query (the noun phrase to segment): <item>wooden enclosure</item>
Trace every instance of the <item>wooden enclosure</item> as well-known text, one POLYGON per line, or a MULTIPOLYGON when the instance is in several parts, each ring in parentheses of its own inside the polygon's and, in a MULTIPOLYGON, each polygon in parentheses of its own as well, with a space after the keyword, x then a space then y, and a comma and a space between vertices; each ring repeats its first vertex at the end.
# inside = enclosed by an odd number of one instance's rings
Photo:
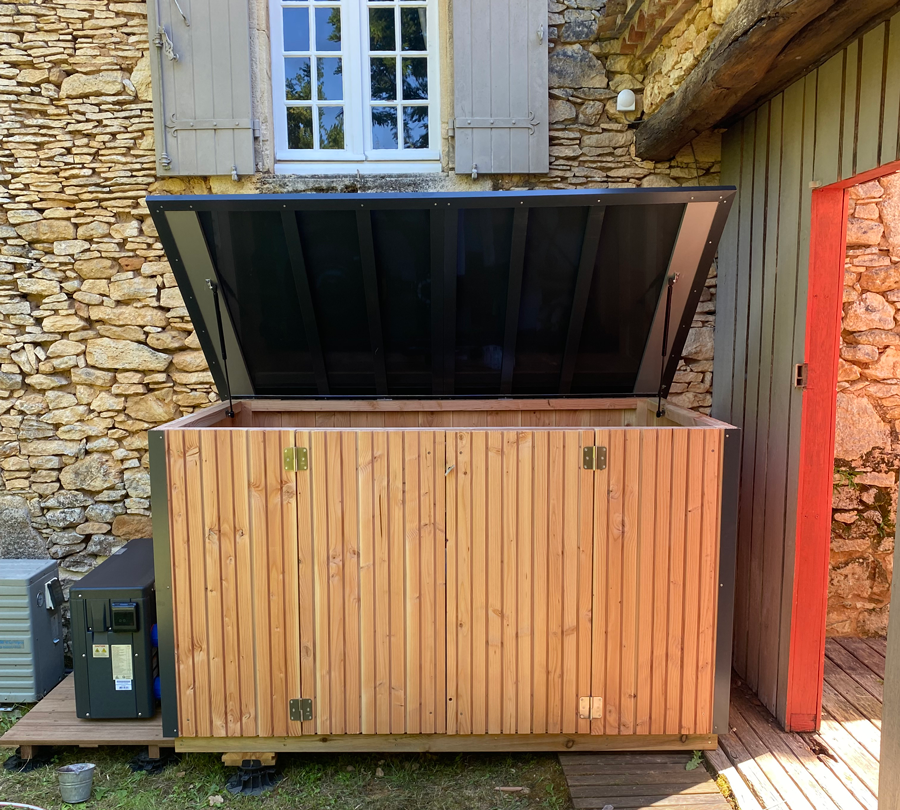
POLYGON ((165 458, 153 457, 166 476, 178 745, 183 750, 305 750, 318 747, 401 749, 706 747, 715 744, 713 720, 717 657, 730 661, 730 632, 716 635, 721 598, 729 629, 731 587, 719 573, 726 424, 669 405, 658 420, 655 400, 542 400, 475 401, 240 401, 231 420, 219 405, 154 431, 165 458), (285 450, 307 448, 307 470, 285 470, 285 450), (606 448, 606 469, 585 469, 584 448, 606 448), (312 719, 292 719, 290 700, 311 699, 312 719))

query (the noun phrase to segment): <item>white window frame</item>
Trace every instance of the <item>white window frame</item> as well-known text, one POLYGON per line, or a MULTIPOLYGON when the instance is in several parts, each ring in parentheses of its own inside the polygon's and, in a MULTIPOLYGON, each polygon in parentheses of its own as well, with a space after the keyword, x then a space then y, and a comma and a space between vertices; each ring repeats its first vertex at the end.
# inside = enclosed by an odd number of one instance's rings
MULTIPOLYGON (((437 0, 401 0, 389 3, 368 0, 269 0, 271 40, 271 65, 276 174, 362 173, 367 174, 440 172, 440 147, 441 138, 438 11, 437 0), (370 115, 371 106, 381 106, 369 99, 369 47, 368 8, 391 8, 425 7, 427 11, 428 63, 428 101, 430 149, 409 149, 377 150, 373 148, 370 115), (286 7, 332 7, 341 6, 341 50, 328 52, 328 56, 342 57, 344 84, 344 149, 289 149, 287 143, 287 106, 284 102, 284 63, 282 9, 286 7)), ((398 124, 398 138, 403 138, 402 117, 398 124)))

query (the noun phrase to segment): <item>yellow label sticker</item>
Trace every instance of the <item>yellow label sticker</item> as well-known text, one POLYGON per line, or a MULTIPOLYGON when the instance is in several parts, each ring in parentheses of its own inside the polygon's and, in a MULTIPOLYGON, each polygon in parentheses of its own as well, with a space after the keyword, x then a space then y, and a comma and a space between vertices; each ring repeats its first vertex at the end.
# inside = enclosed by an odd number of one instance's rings
POLYGON ((132 645, 112 645, 112 676, 114 680, 133 680, 132 645))
POLYGON ((92 653, 94 658, 109 658, 110 654, 109 645, 105 644, 93 644, 92 647, 92 653))

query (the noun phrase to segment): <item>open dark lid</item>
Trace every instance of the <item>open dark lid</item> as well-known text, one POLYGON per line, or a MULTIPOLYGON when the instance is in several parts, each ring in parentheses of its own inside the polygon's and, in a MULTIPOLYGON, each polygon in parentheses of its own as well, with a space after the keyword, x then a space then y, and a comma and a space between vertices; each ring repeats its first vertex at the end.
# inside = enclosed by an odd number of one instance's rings
POLYGON ((269 195, 149 197, 147 202, 221 395, 227 393, 214 294, 207 280, 217 283, 232 396, 236 398, 318 396, 374 397, 581 396, 651 395, 668 390, 732 201, 734 188, 702 188, 424 194, 269 195), (663 358, 667 289, 674 276, 664 370, 663 358))

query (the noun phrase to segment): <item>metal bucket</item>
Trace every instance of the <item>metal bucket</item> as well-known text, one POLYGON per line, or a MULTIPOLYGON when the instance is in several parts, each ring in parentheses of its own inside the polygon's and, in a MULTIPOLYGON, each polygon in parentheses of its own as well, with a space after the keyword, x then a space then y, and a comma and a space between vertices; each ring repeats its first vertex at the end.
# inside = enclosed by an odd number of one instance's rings
POLYGON ((95 764, 82 763, 63 766, 57 769, 58 784, 62 800, 67 803, 72 804, 81 803, 87 801, 91 795, 93 774, 95 769, 95 764))

